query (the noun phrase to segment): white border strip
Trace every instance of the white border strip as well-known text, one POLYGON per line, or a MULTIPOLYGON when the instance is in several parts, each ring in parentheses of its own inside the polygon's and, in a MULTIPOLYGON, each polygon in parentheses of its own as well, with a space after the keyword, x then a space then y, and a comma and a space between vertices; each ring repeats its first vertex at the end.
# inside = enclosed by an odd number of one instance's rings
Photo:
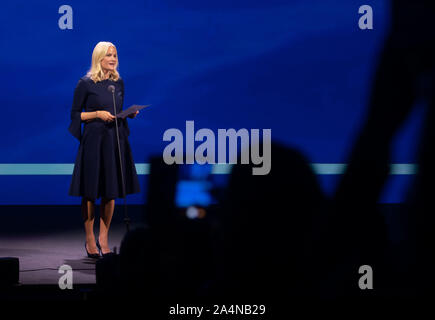
MULTIPOLYGON (((0 175, 71 175, 73 171, 74 163, 23 163, 21 164, 0 164, 0 175)), ((319 175, 339 175, 344 173, 347 165, 342 163, 312 163, 311 165, 315 173, 319 175)), ((395 164, 391 164, 391 169, 390 174, 395 175, 412 175, 416 174, 418 168, 416 164, 397 163, 395 164)), ((231 171, 232 164, 214 164, 212 168, 212 174, 229 174, 231 171)), ((136 170, 138 175, 148 175, 150 172, 150 167, 149 163, 136 163, 136 170)))

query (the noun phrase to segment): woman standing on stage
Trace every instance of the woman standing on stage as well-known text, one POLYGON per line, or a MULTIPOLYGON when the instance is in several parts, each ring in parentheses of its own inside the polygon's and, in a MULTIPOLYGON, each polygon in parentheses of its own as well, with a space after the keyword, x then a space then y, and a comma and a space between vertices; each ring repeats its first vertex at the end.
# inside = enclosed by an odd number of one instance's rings
MULTIPOLYGON (((118 58, 116 46, 109 42, 98 42, 93 51, 91 68, 87 74, 78 81, 74 94, 69 130, 80 142, 69 190, 69 195, 82 197, 81 208, 86 236, 85 249, 88 257, 97 258, 101 255, 111 254, 108 242, 108 233, 115 206, 115 198, 123 197, 122 181, 115 122, 118 122, 122 169, 125 181, 125 188, 126 194, 141 192, 131 150, 128 140, 129 130, 127 120, 114 117, 114 107, 112 93, 108 87, 115 86, 116 114, 122 111, 124 96, 124 83, 118 72, 118 58), (95 200, 101 197, 100 212, 100 227, 98 239, 94 235, 93 227, 94 223, 94 212, 95 200), (81 128, 81 123, 84 123, 83 134, 81 128)), ((134 118, 138 112, 129 117, 134 118)))

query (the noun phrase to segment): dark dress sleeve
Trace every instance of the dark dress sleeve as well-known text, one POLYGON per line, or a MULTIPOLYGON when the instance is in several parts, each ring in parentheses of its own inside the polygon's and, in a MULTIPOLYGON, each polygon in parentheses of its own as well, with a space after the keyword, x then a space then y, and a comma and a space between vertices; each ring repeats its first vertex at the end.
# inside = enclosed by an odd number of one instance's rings
MULTIPOLYGON (((130 134, 130 132, 128 124, 127 117, 123 119, 121 119, 124 123, 125 131, 127 136, 131 135, 130 134)), ((123 105, 124 103, 124 98, 125 94, 124 89, 124 82, 121 78, 119 79, 120 83, 122 92, 123 105)))
POLYGON ((84 107, 84 103, 86 98, 87 92, 86 82, 82 79, 80 79, 75 89, 74 94, 72 107, 71 112, 71 121, 70 125, 68 129, 71 134, 80 141, 81 139, 81 126, 82 122, 81 117, 81 113, 84 107))

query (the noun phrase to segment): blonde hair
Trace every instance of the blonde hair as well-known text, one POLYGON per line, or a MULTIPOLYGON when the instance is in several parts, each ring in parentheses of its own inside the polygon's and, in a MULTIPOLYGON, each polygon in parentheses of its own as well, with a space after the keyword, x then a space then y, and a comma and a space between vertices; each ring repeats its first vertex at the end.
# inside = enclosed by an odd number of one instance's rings
MULTIPOLYGON (((110 47, 114 47, 116 51, 116 46, 110 42, 100 41, 94 48, 92 55, 92 62, 91 67, 87 74, 88 77, 92 79, 95 83, 101 81, 105 80, 104 73, 101 66, 101 62, 104 58, 106 56, 107 52, 110 47)), ((110 71, 109 79, 114 81, 118 80, 120 76, 117 70, 118 68, 118 58, 116 64, 114 71, 110 71)))

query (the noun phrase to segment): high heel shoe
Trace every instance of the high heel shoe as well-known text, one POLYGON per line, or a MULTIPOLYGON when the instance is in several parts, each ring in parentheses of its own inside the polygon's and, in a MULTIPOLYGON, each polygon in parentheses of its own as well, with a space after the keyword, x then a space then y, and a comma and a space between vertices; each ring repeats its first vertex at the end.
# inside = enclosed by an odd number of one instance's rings
POLYGON ((115 254, 113 252, 103 253, 98 239, 96 241, 96 245, 99 251, 101 256, 104 257, 110 256, 115 254))
POLYGON ((93 254, 89 253, 87 249, 86 242, 85 243, 85 249, 88 257, 93 259, 97 259, 101 257, 100 256, 98 253, 93 254))

